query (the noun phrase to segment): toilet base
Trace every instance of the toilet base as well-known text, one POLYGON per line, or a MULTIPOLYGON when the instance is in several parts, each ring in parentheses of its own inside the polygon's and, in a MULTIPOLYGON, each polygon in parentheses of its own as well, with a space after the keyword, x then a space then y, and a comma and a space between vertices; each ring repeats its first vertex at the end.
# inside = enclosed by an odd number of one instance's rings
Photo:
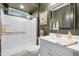
POLYGON ((39 51, 40 47, 36 45, 34 45, 30 46, 26 51, 25 49, 12 55, 10 56, 39 56, 39 51))

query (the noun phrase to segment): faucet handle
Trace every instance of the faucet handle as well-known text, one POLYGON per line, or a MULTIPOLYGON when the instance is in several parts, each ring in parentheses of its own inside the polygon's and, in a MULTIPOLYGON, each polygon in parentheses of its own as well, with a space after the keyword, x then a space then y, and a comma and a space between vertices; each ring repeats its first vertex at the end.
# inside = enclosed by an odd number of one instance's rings
POLYGON ((61 34, 56 34, 56 37, 61 38, 62 37, 61 34))

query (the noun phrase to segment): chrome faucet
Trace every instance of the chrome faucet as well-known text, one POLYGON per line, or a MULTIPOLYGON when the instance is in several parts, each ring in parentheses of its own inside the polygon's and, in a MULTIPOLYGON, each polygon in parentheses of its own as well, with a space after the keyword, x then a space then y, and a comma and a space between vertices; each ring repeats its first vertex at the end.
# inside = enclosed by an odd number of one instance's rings
POLYGON ((56 36, 57 38, 61 38, 61 33, 60 35, 59 31, 57 31, 56 36))

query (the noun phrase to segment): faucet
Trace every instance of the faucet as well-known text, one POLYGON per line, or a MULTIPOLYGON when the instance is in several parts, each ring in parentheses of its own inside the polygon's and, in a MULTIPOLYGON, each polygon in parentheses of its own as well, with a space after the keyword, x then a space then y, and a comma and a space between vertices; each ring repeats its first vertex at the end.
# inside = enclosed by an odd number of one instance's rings
POLYGON ((61 38, 61 33, 60 35, 59 31, 57 31, 56 36, 57 38, 61 38))

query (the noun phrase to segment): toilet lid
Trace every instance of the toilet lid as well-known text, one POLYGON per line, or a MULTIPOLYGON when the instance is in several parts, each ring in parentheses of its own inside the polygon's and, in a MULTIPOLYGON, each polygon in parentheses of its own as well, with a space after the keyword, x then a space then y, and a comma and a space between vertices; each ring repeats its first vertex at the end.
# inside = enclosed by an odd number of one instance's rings
POLYGON ((32 52, 37 51, 38 51, 40 47, 39 45, 31 45, 28 50, 30 52, 34 51, 32 52))

